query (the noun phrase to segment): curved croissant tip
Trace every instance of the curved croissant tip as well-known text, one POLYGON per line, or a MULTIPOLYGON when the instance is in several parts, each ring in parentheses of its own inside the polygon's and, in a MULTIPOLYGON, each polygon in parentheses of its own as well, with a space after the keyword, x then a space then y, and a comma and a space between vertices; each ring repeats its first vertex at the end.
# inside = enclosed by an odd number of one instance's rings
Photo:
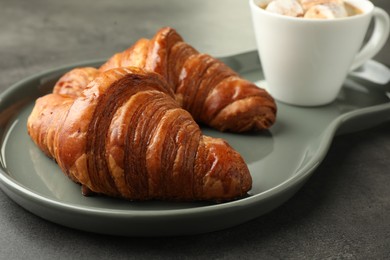
POLYGON ((241 155, 236 151, 224 140, 220 138, 211 138, 207 136, 202 136, 208 152, 207 159, 204 163, 210 166, 210 169, 203 179, 203 187, 201 196, 208 200, 214 200, 225 201, 232 200, 236 198, 244 196, 251 188, 252 184, 252 179, 247 165, 241 155), (228 161, 231 163, 222 163, 228 161))

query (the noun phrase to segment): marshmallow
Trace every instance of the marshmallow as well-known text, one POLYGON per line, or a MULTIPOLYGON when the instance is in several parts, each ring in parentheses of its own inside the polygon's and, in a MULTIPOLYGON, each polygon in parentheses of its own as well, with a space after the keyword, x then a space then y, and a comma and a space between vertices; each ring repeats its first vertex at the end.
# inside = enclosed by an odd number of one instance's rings
POLYGON ((273 0, 261 0, 257 2, 257 5, 262 8, 265 9, 270 2, 275 1, 273 0))
POLYGON ((306 12, 303 18, 322 19, 330 19, 347 17, 349 15, 348 14, 344 6, 344 4, 332 3, 327 3, 329 4, 325 4, 315 5, 309 8, 306 12))
POLYGON ((334 3, 339 4, 343 4, 343 0, 299 0, 299 1, 301 5, 305 11, 309 10, 312 6, 326 4, 334 3))
POLYGON ((304 13, 302 6, 301 6, 297 0, 276 0, 271 2, 270 2, 265 9, 267 11, 283 15, 297 17, 302 17, 304 13))

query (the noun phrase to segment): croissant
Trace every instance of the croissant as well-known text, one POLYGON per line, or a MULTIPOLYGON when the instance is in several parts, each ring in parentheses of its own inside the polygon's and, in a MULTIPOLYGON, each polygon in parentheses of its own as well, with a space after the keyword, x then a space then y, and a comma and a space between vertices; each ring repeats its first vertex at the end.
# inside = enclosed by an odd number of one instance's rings
POLYGON ((141 39, 128 49, 111 57, 107 62, 100 67, 99 71, 105 71, 112 68, 134 66, 158 73, 165 78, 175 93, 176 98, 184 109, 190 112, 196 121, 222 131, 242 132, 247 131, 268 129, 275 121, 277 109, 273 98, 263 89, 248 81, 243 79, 235 72, 222 62, 206 54, 201 54, 191 46, 183 41, 182 37, 172 28, 166 27, 159 30, 151 40, 141 39))
POLYGON ((242 157, 222 139, 205 136, 189 112, 180 107, 171 88, 161 75, 134 67, 110 69, 104 72, 91 68, 71 71, 60 79, 51 93, 38 99, 28 119, 27 126, 28 132, 32 139, 43 152, 56 161, 64 173, 72 180, 82 185, 84 191, 132 200, 179 200, 183 201, 204 200, 221 201, 230 200, 245 195, 251 187, 252 181, 249 171, 242 157), (90 77, 94 79, 85 86, 90 77))

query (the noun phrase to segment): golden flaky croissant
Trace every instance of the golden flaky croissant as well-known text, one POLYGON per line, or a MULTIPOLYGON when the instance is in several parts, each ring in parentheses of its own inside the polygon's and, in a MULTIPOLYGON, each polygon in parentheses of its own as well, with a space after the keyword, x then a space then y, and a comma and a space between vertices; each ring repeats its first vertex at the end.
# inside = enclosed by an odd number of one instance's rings
POLYGON ((225 64, 209 55, 200 53, 188 44, 184 42, 181 36, 172 28, 166 27, 159 30, 151 40, 141 39, 128 49, 121 53, 116 54, 100 67, 101 72, 112 68, 134 66, 158 73, 164 77, 172 88, 178 101, 185 110, 189 111, 197 122, 205 124, 222 131, 242 132, 246 131, 267 129, 275 122, 276 112, 276 106, 272 97, 264 90, 252 83, 242 78, 225 64))
POLYGON ((93 68, 74 70, 63 76, 56 85, 53 92, 38 99, 27 123, 28 132, 32 139, 49 157, 54 158, 63 171, 74 181, 81 184, 85 189, 96 193, 133 200, 163 199, 188 201, 195 200, 211 200, 224 201, 245 195, 251 187, 251 178, 246 164, 240 155, 221 139, 204 136, 190 113, 180 107, 171 88, 159 74, 145 71, 138 68, 130 67, 109 70, 105 72, 100 72, 93 68), (84 83, 94 78, 86 87, 84 83))

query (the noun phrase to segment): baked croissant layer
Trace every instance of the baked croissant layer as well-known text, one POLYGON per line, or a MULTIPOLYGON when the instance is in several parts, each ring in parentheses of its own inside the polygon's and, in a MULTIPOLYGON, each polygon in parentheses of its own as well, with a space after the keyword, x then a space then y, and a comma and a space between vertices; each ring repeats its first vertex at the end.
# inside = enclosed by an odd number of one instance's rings
POLYGON ((153 199, 191 201, 196 200, 210 200, 219 201, 230 200, 245 195, 251 187, 251 175, 242 157, 222 139, 204 136, 190 113, 181 107, 177 101, 173 90, 163 77, 156 73, 133 67, 109 69, 103 72, 92 68, 72 71, 59 80, 52 93, 38 99, 27 123, 28 132, 32 139, 43 152, 55 160, 67 176, 91 192, 133 200, 149 200, 153 199), (90 78, 94 78, 86 86, 82 87, 90 78))
POLYGON ((206 54, 199 53, 196 49, 186 43, 180 35, 172 28, 166 27, 159 30, 152 39, 141 39, 128 49, 111 57, 108 61, 98 69, 102 72, 112 68, 134 66, 158 73, 165 78, 175 94, 175 98, 185 110, 189 111, 196 121, 210 126, 218 130, 235 132, 254 131, 267 129, 275 123, 277 108, 273 98, 263 89, 242 78, 224 63, 206 54))
POLYGON ((240 154, 224 140, 203 135, 197 123, 205 124, 222 131, 239 132, 268 129, 275 121, 277 109, 274 100, 265 90, 242 78, 224 63, 206 54, 202 54, 185 42, 174 29, 168 27, 160 29, 152 39, 141 39, 128 49, 115 55, 99 68, 75 68, 61 77, 53 88, 53 92, 38 99, 27 123, 28 132, 32 139, 45 154, 56 161, 64 173, 75 182, 82 185, 84 194, 95 193, 132 200, 175 200, 186 201, 201 200, 224 201, 244 196, 251 189, 252 181, 248 168, 240 154))

